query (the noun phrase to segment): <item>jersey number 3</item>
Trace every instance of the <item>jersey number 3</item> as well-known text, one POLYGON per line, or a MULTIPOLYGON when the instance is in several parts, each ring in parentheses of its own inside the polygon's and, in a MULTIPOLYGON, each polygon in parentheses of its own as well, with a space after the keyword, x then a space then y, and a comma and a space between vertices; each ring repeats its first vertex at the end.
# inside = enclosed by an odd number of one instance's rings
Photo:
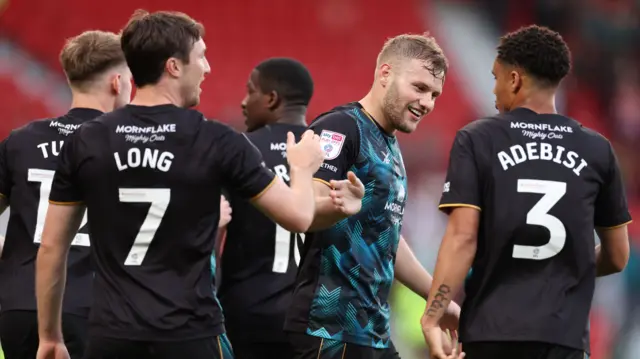
POLYGON ((550 233, 549 243, 541 246, 536 246, 514 245, 513 252, 513 258, 536 260, 542 260, 550 258, 556 255, 563 249, 566 239, 566 230, 564 224, 556 217, 548 213, 553 207, 566 193, 566 183, 562 182, 541 180, 525 179, 519 179, 517 185, 517 191, 520 193, 535 193, 543 195, 541 199, 535 204, 527 214, 526 223, 530 225, 536 225, 545 227, 550 233))
POLYGON ((142 264, 151 243, 163 219, 171 198, 170 189, 154 188, 119 188, 119 198, 120 202, 133 203, 150 203, 149 211, 139 230, 132 247, 127 256, 124 264, 128 266, 138 266, 142 264))

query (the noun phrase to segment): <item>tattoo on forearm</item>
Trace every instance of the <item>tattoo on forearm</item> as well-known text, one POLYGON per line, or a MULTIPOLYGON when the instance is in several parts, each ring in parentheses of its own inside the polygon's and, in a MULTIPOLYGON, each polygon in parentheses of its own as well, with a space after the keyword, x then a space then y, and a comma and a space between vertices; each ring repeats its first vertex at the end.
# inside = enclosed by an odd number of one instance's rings
POLYGON ((442 283, 439 288, 427 311, 427 315, 431 317, 436 316, 439 311, 445 307, 445 302, 449 300, 448 295, 451 291, 450 287, 442 283))

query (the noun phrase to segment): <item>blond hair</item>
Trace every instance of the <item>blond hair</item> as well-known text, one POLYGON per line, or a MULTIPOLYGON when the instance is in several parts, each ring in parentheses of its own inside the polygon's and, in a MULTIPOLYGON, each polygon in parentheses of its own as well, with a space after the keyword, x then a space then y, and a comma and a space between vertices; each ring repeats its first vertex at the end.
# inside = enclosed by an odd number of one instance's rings
POLYGON ((120 44, 120 37, 114 33, 96 30, 84 32, 78 36, 67 39, 59 57, 61 65, 71 86, 82 89, 97 76, 114 67, 126 63, 125 57, 120 44))
POLYGON ((383 46, 378 56, 377 61, 378 66, 383 63, 392 61, 399 58, 406 59, 416 59, 428 62, 430 72, 435 76, 440 77, 444 77, 448 69, 448 61, 442 49, 438 44, 434 37, 429 35, 427 32, 422 35, 414 34, 402 34, 388 39, 383 46))

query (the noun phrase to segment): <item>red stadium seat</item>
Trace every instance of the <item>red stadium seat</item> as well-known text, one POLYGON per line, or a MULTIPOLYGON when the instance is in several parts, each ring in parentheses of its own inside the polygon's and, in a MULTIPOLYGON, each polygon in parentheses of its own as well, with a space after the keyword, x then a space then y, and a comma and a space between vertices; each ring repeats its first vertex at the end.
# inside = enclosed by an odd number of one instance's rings
POLYGON ((3 101, 0 101, 0 112, 3 116, 0 127, 0 138, 4 138, 9 134, 12 129, 20 126, 30 119, 44 118, 52 115, 43 103, 39 100, 30 98, 21 92, 19 88, 15 86, 15 84, 9 77, 0 76, 0 91, 3 95, 3 101))
MULTIPOLYGON (((118 31, 136 8, 143 8, 151 11, 162 9, 180 10, 192 15, 204 24, 207 30, 208 56, 213 70, 203 85, 203 98, 199 109, 209 116, 228 122, 240 123, 241 114, 239 105, 244 95, 244 85, 251 69, 260 61, 268 57, 287 56, 298 58, 308 66, 315 80, 316 88, 309 115, 314 116, 338 104, 359 99, 365 94, 371 84, 377 54, 385 38, 404 32, 421 33, 429 28, 424 15, 428 9, 417 5, 414 1, 395 1, 393 7, 371 6, 367 0, 332 0, 313 2, 290 0, 279 0, 261 7, 251 0, 189 1, 182 2, 179 7, 167 0, 114 0, 107 6, 96 7, 93 3, 80 0, 59 0, 54 2, 42 0, 19 1, 11 0, 0 18, 0 29, 42 61, 59 70, 57 56, 65 39, 87 29, 101 29, 118 31)), ((443 97, 439 100, 437 109, 418 130, 423 136, 411 136, 402 141, 418 141, 443 135, 441 142, 447 151, 456 129, 475 117, 470 105, 458 88, 454 69, 448 77, 443 97)))

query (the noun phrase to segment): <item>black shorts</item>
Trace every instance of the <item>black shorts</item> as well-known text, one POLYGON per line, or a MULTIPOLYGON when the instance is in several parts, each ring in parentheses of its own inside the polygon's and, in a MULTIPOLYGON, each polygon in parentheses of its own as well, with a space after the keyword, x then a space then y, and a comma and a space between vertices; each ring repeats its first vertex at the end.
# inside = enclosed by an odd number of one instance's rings
POLYGON ((235 359, 271 359, 275 358, 280 359, 293 359, 294 357, 293 351, 289 343, 271 342, 264 342, 260 343, 239 341, 235 340, 231 336, 231 344, 233 347, 233 351, 235 359))
POLYGON ((157 342, 135 341, 130 340, 99 337, 90 337, 84 359, 174 359, 178 358, 191 359, 233 359, 233 353, 229 342, 225 334, 219 336, 200 339, 170 342, 157 342))
MULTIPOLYGON (((11 310, 0 313, 0 342, 6 359, 35 359, 39 344, 37 317, 37 311, 17 310, 11 310)), ((71 359, 82 359, 86 345, 87 337, 87 318, 71 314, 63 314, 62 319, 62 328, 64 340, 71 359)))
POLYGON ((392 342, 390 342, 389 347, 384 349, 380 349, 369 347, 306 335, 299 333, 288 333, 295 359, 401 359, 392 342))
POLYGON ((522 359, 584 359, 589 357, 584 351, 553 344, 534 342, 475 342, 463 344, 463 350, 466 354, 465 359, 511 359, 515 358, 522 359))

